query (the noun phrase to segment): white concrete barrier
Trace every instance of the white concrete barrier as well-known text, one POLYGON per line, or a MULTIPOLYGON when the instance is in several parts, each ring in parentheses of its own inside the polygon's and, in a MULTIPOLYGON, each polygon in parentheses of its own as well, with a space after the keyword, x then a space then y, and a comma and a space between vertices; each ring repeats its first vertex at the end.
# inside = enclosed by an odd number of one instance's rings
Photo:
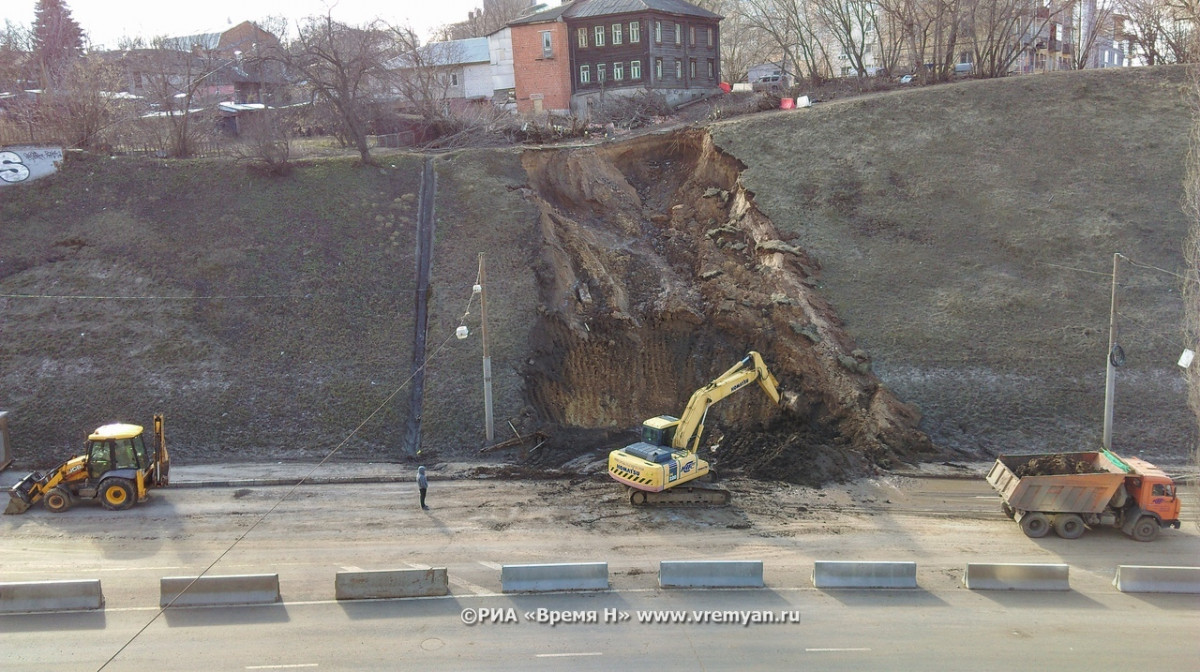
POLYGON ((431 568, 425 569, 381 570, 361 571, 340 571, 335 574, 335 596, 337 600, 400 598, 438 596, 449 595, 447 568, 431 568))
POLYGON ((104 603, 100 580, 89 580, 45 581, 0 583, 0 614, 92 610, 103 609, 104 603))
POLYGON ((1134 566, 1122 565, 1117 568, 1113 584, 1120 592, 1178 593, 1200 594, 1200 567, 1172 566, 1134 566))
POLYGON ((812 577, 813 585, 818 588, 917 588, 915 562, 866 562, 844 561, 815 561, 812 577))
POLYGON ((607 562, 591 563, 538 564, 520 565, 502 565, 501 580, 502 592, 536 592, 574 590, 605 590, 609 588, 607 562))
POLYGON ((760 588, 764 586, 762 561, 661 561, 659 571, 659 587, 745 587, 760 588))
POLYGON ((177 607, 270 604, 281 602, 278 574, 263 574, 259 575, 234 575, 190 577, 163 577, 160 582, 160 607, 177 607))
POLYGON ((964 585, 970 590, 1069 590, 1069 566, 1064 564, 1030 564, 1008 563, 989 564, 983 563, 968 563, 963 579, 964 585))

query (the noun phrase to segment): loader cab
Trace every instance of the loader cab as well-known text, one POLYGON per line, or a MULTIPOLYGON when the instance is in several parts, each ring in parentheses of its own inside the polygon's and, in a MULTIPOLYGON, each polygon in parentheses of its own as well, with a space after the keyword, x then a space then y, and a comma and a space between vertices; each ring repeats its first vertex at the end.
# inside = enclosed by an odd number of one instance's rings
POLYGON ((644 421, 642 428, 642 442, 654 446, 660 446, 671 447, 677 429, 680 423, 680 419, 667 415, 663 415, 644 421))
POLYGON ((88 474, 90 479, 97 480, 110 471, 118 469, 146 470, 151 465, 151 457, 146 448, 143 437, 143 429, 140 425, 122 424, 113 424, 100 427, 88 438, 88 474))

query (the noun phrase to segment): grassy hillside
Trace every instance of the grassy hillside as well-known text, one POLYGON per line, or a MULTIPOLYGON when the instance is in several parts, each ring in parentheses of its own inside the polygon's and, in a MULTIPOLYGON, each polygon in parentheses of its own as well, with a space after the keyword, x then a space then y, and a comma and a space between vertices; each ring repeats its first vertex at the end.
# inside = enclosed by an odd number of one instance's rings
MULTIPOLYGON (((1156 68, 1059 74, 915 89, 738 119, 711 128, 717 145, 745 166, 740 178, 767 216, 822 267, 816 281, 885 384, 924 412, 921 426, 938 445, 970 453, 1094 445, 1099 433, 1113 251, 1137 263, 1123 264, 1120 320, 1128 363, 1117 382, 1117 448, 1183 457, 1192 434, 1179 370, 1181 307, 1177 290, 1185 221, 1179 207, 1188 122, 1183 69, 1156 68)), ((375 169, 348 159, 307 163, 285 178, 259 177, 229 163, 72 157, 57 176, 0 192, 0 409, 6 409, 21 465, 44 467, 72 452, 89 429, 113 419, 148 422, 153 411, 166 412, 169 437, 180 461, 313 458, 340 444, 351 459, 400 459, 412 363, 416 200, 423 157, 394 153, 375 169)), ((530 398, 531 376, 560 376, 533 352, 555 347, 562 333, 546 329, 547 299, 559 291, 596 306, 606 298, 579 293, 595 278, 578 275, 579 287, 547 288, 548 259, 573 253, 546 240, 545 220, 530 195, 552 179, 532 179, 526 171, 590 165, 589 161, 524 160, 533 149, 463 151, 433 158, 438 182, 423 447, 446 456, 474 455, 483 442, 480 309, 471 293, 481 251, 487 260, 488 324, 498 440, 539 427, 551 413, 530 398), (473 333, 466 341, 452 336, 463 320, 473 333)), ((666 140, 608 148, 625 173, 575 174, 580 210, 601 221, 608 209, 592 198, 628 179, 645 200, 610 228, 630 236, 628 246, 672 252, 671 273, 690 273, 676 238, 656 238, 657 224, 673 217, 675 188, 706 171, 683 176, 670 152, 652 155, 666 140)), ((585 402, 614 429, 662 412, 662 398, 681 403, 694 385, 728 365, 682 356, 652 382, 586 363, 613 382, 585 402), (654 408, 628 403, 632 389, 654 382, 662 389, 654 408)), ((652 287, 664 275, 625 253, 626 240, 580 231, 652 287)), ((734 346, 768 347, 772 334, 717 338, 734 346)), ((713 310, 751 309, 750 292, 714 303, 713 310)), ((725 278, 758 278, 752 263, 725 278)), ((575 427, 555 427, 562 446, 575 427)), ((620 350, 619 338, 598 344, 620 350)))
POLYGON ((1101 427, 1113 252, 1121 252, 1134 263, 1121 263, 1118 324, 1128 364, 1120 369, 1115 398, 1114 447, 1182 456, 1193 440, 1182 374, 1174 363, 1183 348, 1179 273, 1186 222, 1180 207, 1189 122, 1186 70, 1163 67, 1062 73, 915 89, 728 122, 713 129, 717 144, 747 165, 741 179, 776 225, 790 232, 823 266, 823 287, 860 344, 871 352, 881 379, 924 412, 923 427, 937 444, 965 450, 1013 451, 1097 445, 1101 427))

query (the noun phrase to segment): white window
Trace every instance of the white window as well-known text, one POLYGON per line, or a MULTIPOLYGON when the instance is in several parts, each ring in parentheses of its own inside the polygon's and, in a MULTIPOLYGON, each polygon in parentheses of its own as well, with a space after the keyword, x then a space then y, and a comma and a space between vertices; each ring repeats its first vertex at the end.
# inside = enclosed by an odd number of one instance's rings
POLYGON ((457 72, 450 74, 450 85, 456 88, 459 84, 459 76, 457 72))
POLYGON ((655 58, 655 79, 661 82, 663 75, 663 58, 655 58))
POLYGON ((621 61, 613 64, 613 77, 615 81, 620 81, 624 79, 624 65, 621 61))
POLYGON ((707 75, 710 79, 714 77, 714 59, 707 59, 707 75))
POLYGON ((713 38, 713 30, 710 26, 707 30, 707 46, 711 47, 714 45, 713 38))
POLYGON ((623 33, 622 24, 618 23, 612 25, 612 45, 621 45, 623 42, 623 33))
POLYGON ((696 37, 696 26, 689 26, 689 41, 692 46, 696 46, 697 42, 696 37))
POLYGON ((674 41, 676 45, 680 45, 682 42, 682 28, 680 24, 676 23, 674 25, 674 41))
POLYGON ((595 26, 594 31, 594 46, 599 47, 604 46, 605 42, 605 30, 604 26, 595 26))
POLYGON ((640 22, 636 22, 636 21, 629 24, 630 43, 640 43, 640 22))
POLYGON ((631 62, 630 67, 630 73, 631 79, 638 80, 642 79, 641 64, 641 60, 636 60, 631 62))
POLYGON ((607 68, 606 64, 597 64, 597 81, 602 84, 606 82, 607 68))
POLYGON ((662 21, 655 21, 655 43, 662 43, 662 21))
POLYGON ((580 70, 579 79, 581 84, 588 84, 591 80, 590 65, 581 65, 580 70))
POLYGON ((577 43, 579 48, 587 48, 587 29, 583 27, 579 27, 577 31, 577 43))
POLYGON ((542 45, 542 58, 553 58, 553 49, 552 32, 548 31, 541 31, 542 45))
POLYGON ((678 80, 682 80, 683 76, 683 67, 681 59, 674 59, 675 67, 675 78, 678 80))
POLYGON ((697 63, 695 59, 689 59, 689 76, 691 79, 695 79, 697 75, 697 63))

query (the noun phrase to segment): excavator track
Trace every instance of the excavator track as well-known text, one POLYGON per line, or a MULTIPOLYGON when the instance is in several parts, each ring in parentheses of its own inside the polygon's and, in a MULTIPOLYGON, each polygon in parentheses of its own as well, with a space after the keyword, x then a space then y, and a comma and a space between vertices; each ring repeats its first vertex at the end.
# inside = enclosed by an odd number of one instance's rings
POLYGON ((659 492, 650 492, 627 487, 626 492, 630 504, 637 506, 726 506, 730 504, 732 494, 727 490, 709 483, 692 482, 685 485, 678 486, 659 492))

